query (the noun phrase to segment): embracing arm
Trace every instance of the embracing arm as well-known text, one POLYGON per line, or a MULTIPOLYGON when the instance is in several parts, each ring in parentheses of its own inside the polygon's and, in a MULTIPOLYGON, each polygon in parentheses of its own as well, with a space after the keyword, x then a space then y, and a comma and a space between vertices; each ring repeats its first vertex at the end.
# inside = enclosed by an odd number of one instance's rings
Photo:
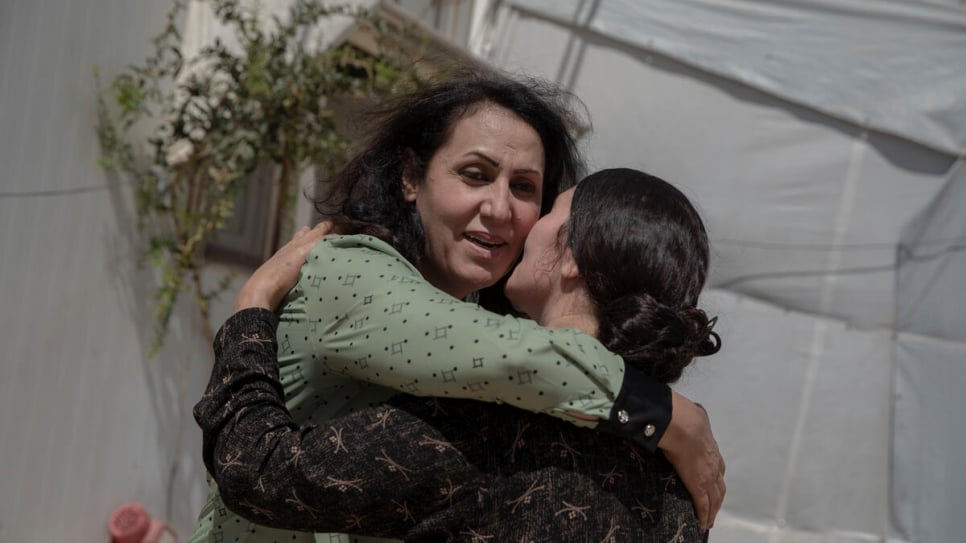
MULTIPOLYGON (((669 388, 633 371, 587 336, 569 331, 547 331, 526 321, 493 315, 469 304, 457 302, 424 283, 407 262, 393 259, 376 250, 372 255, 384 272, 368 278, 364 277, 376 264, 338 269, 346 260, 325 257, 325 268, 306 266, 300 288, 307 290, 326 275, 340 278, 324 295, 305 295, 305 314, 312 315, 327 311, 339 336, 336 347, 341 353, 341 360, 329 362, 333 371, 413 394, 471 398, 488 401, 503 401, 528 410, 545 412, 573 421, 569 414, 575 412, 602 418, 601 430, 619 435, 652 450, 659 446, 675 466, 694 498, 702 525, 710 528, 724 495, 724 465, 703 410, 669 388), (420 299, 419 312, 401 312, 420 299), (356 288, 345 289, 348 277, 356 288), (399 298, 399 291, 407 291, 409 297, 399 298), (427 363, 435 353, 435 366, 427 363), (391 325, 391 338, 386 334, 391 325)), ((297 277, 294 264, 305 262, 307 240, 297 238, 268 262, 247 283, 236 302, 236 310, 246 307, 274 307, 297 277)))
POLYGON ((303 229, 253 274, 236 298, 235 311, 249 307, 274 308, 295 285, 280 318, 279 339, 286 335, 282 351, 286 357, 309 357, 326 366, 326 371, 421 396, 463 398, 510 404, 529 411, 546 413, 585 426, 594 426, 598 419, 615 418, 618 413, 632 413, 604 430, 630 438, 653 451, 671 417, 671 389, 625 367, 623 361, 588 335, 569 329, 553 330, 537 326, 533 321, 495 314, 476 305, 457 301, 426 282, 412 265, 381 240, 365 236, 331 238, 318 243, 331 228, 324 223, 311 230, 303 229))
POLYGON ((689 541, 707 540, 695 531, 690 504, 682 496, 660 459, 648 459, 620 442, 517 411, 468 402, 406 398, 324 422, 323 426, 296 426, 284 406, 282 389, 272 356, 275 346, 270 337, 276 321, 274 313, 251 308, 229 318, 215 339, 216 363, 206 392, 195 408, 195 416, 203 431, 203 460, 221 490, 222 500, 229 509, 264 526, 300 530, 334 530, 419 541, 437 540, 456 533, 501 541, 534 540, 551 541, 598 540, 616 536, 620 540, 642 540, 646 534, 682 535, 689 541), (583 452, 580 470, 554 448, 566 442, 583 452), (558 515, 575 503, 588 515, 569 523, 558 515), (597 477, 607 470, 628 475, 605 484, 597 477), (628 507, 649 507, 648 522, 628 507), (506 452, 517 450, 523 438, 530 447, 509 458, 506 452), (511 464, 521 468, 502 471, 511 464))
MULTIPOLYGON (((533 321, 488 312, 475 304, 459 301, 429 284, 414 267, 386 243, 368 236, 348 236, 325 239, 312 250, 295 288, 291 291, 281 312, 278 333, 282 366, 309 365, 328 375, 346 377, 419 396, 461 398, 508 404, 528 411, 547 414, 585 426, 594 426, 598 417, 609 417, 624 378, 624 362, 592 337, 570 329, 553 330, 536 325, 533 321), (571 416, 572 413, 595 417, 590 423, 571 416)), ((664 398, 665 415, 670 408, 669 397, 664 398)), ((653 451, 658 438, 654 436, 650 445, 653 451)))
POLYGON ((319 425, 297 426, 285 407, 275 356, 274 330, 278 319, 271 311, 249 308, 230 317, 217 334, 214 345, 216 360, 208 387, 193 413, 203 433, 203 460, 216 483, 227 508, 261 525, 304 531, 349 531, 377 536, 401 538, 418 523, 443 507, 442 501, 431 498, 453 482, 464 483, 465 492, 450 497, 455 499, 472 492, 480 478, 476 470, 459 456, 418 443, 433 429, 420 419, 388 405, 362 411, 319 425))

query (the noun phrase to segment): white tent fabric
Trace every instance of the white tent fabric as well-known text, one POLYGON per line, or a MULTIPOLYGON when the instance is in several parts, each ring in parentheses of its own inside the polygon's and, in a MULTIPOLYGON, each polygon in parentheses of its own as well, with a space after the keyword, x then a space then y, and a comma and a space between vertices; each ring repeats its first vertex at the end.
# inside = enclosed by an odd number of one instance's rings
MULTIPOLYGON (((720 317, 719 326, 724 342, 723 361, 714 357, 699 360, 683 382, 683 390, 709 407, 728 465, 729 493, 725 512, 733 517, 718 524, 711 541, 767 541, 781 533, 783 541, 797 541, 789 535, 797 533, 850 531, 856 534, 879 534, 888 523, 889 419, 881 415, 890 411, 891 366, 882 362, 890 357, 891 347, 888 330, 858 331, 841 322, 795 312, 721 290, 711 290, 701 304, 720 317), (848 435, 849 444, 838 439, 848 435)), ((842 536, 828 541, 863 541, 842 536)))
POLYGON ((896 466, 893 493, 897 521, 905 532, 919 535, 922 541, 957 541, 952 525, 966 507, 966 474, 961 452, 966 450, 966 426, 961 419, 962 410, 948 400, 961 396, 966 380, 966 287, 966 170, 960 161, 954 169, 953 179, 927 208, 905 228, 899 255, 899 271, 897 285, 897 306, 898 328, 903 331, 896 341, 895 423, 894 457, 896 466))
POLYGON ((675 0, 510 0, 492 3, 489 17, 476 25, 477 53, 500 67, 555 79, 584 100, 595 127, 587 146, 593 167, 632 166, 654 173, 679 185, 702 208, 713 242, 712 289, 703 303, 720 318, 725 345, 720 355, 699 362, 680 387, 710 408, 717 436, 728 461, 729 496, 711 539, 713 543, 907 541, 946 543, 960 540, 957 512, 966 508, 966 473, 959 458, 966 440, 958 414, 966 405, 958 393, 966 384, 966 301, 963 286, 966 270, 966 169, 960 165, 966 148, 966 10, 952 3, 901 2, 889 0, 675 0))
POLYGON ((796 1, 718 0, 681 0, 670 2, 655 0, 555 0, 512 0, 516 9, 537 11, 543 16, 584 25, 587 29, 663 54, 717 75, 724 76, 869 128, 906 137, 952 154, 966 154, 966 102, 961 91, 966 88, 966 10, 957 7, 913 3, 902 0, 804 0, 796 1))
POLYGON ((966 168, 961 160, 953 169, 950 181, 927 208, 908 224, 904 231, 899 248, 899 271, 897 289, 898 323, 897 327, 901 330, 933 337, 957 341, 966 341, 966 323, 963 319, 966 302, 966 289, 962 288, 966 277, 958 273, 966 269, 966 168))

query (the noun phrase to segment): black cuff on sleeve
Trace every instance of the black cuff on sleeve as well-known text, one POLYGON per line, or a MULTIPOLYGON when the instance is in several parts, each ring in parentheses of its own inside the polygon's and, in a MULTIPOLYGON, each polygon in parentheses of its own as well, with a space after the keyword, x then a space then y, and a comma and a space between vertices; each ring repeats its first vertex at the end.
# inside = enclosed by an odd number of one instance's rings
POLYGON ((608 420, 599 422, 598 430, 630 440, 651 452, 656 451, 658 442, 669 425, 671 418, 671 390, 667 385, 656 381, 632 367, 625 367, 624 381, 618 396, 615 401, 608 420))

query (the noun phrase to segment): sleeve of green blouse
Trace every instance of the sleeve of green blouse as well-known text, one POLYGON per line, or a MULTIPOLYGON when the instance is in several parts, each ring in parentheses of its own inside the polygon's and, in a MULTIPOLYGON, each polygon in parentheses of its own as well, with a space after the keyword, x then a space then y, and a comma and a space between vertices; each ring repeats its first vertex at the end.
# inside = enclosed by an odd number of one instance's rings
MULTIPOLYGON (((571 412, 618 419, 616 403, 625 379, 624 362, 590 336, 570 329, 545 329, 528 320, 493 314, 474 304, 461 302, 429 285, 408 262, 381 241, 353 236, 325 240, 312 252, 282 319, 286 338, 280 338, 283 352, 296 336, 325 363, 329 371, 416 395, 465 398, 509 404, 530 411, 547 413, 583 426, 596 425, 567 415, 571 412)), ((656 443, 641 442, 652 450, 656 443)), ((657 426, 663 430, 667 420, 657 426)))

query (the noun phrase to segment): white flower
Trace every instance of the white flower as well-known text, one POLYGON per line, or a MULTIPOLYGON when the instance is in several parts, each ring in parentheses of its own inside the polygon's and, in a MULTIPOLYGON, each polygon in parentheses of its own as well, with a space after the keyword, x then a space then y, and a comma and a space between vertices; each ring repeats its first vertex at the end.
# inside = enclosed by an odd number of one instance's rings
POLYGON ((193 145, 189 139, 180 139, 169 146, 166 151, 165 160, 169 166, 176 166, 185 162, 188 160, 193 152, 193 145))

